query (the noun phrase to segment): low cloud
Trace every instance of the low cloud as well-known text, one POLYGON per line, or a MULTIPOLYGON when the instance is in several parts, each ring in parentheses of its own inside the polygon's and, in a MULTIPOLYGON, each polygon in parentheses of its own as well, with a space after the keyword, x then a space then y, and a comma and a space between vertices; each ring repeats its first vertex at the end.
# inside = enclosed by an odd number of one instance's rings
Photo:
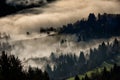
POLYGON ((58 1, 51 3, 43 7, 34 8, 26 10, 24 10, 19 13, 19 12, 16 14, 8 16, 5 17, 0 19, 0 31, 3 31, 14 34, 23 34, 27 31, 32 32, 34 33, 39 32, 40 27, 59 27, 66 24, 70 23, 74 23, 76 21, 82 19, 80 18, 85 18, 87 17, 89 13, 97 13, 95 14, 102 13, 119 14, 120 12, 120 1, 118 0, 58 0, 58 1), (35 13, 37 14, 34 14, 35 13))

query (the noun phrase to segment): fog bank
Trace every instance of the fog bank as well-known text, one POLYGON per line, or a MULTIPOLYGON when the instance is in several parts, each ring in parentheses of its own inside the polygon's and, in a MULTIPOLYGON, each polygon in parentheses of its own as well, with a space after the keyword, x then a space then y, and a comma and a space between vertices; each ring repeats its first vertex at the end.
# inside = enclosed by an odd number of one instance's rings
POLYGON ((23 34, 27 31, 34 33, 40 32, 39 31, 40 27, 59 27, 66 24, 70 23, 74 23, 76 21, 82 19, 80 18, 85 18, 87 17, 89 13, 102 13, 119 14, 120 12, 120 1, 118 0, 58 0, 58 1, 51 3, 43 7, 34 8, 26 10, 21 11, 16 14, 15 14, 1 18, 0 19, 0 32, 3 31, 13 34, 23 34))

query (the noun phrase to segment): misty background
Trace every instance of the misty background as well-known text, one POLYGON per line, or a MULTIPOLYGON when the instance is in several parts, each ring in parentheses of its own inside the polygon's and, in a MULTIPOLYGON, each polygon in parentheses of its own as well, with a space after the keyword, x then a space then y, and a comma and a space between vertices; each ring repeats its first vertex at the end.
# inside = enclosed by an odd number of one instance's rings
MULTIPOLYGON (((90 48, 91 47, 97 47, 99 43, 100 43, 105 39, 89 41, 90 42, 84 42, 76 43, 76 36, 74 35, 71 36, 67 35, 61 35, 49 36, 46 34, 40 34, 39 32, 41 27, 53 27, 57 28, 67 24, 69 23, 73 23, 83 18, 87 19, 89 13, 95 13, 96 15, 99 13, 104 14, 102 13, 115 14, 120 14, 120 0, 58 0, 54 2, 47 4, 46 5, 42 7, 38 7, 27 9, 20 11, 15 14, 10 15, 0 18, 0 32, 6 32, 10 34, 11 36, 11 43, 16 46, 13 48, 15 48, 12 52, 12 54, 14 54, 24 61, 24 59, 26 60, 30 58, 41 57, 47 57, 52 53, 50 52, 55 52, 60 54, 63 53, 68 53, 72 52, 74 54, 79 54, 83 49, 87 54, 90 48), (60 44, 60 42, 62 39, 66 39, 67 41, 66 43, 62 44, 60 44), (30 32, 30 35, 26 35, 26 32, 30 32)), ((26 6, 27 5, 34 3, 34 4, 38 4, 37 1, 39 0, 28 0, 28 2, 26 5, 25 2, 27 0, 8 0, 7 3, 13 5, 20 5, 22 1, 22 5, 26 6)), ((37 65, 39 64, 34 64, 34 62, 27 63, 29 64, 38 66, 37 65)), ((114 38, 111 38, 107 40, 105 42, 110 41, 114 38)), ((43 1, 46 3, 46 0, 43 1)))

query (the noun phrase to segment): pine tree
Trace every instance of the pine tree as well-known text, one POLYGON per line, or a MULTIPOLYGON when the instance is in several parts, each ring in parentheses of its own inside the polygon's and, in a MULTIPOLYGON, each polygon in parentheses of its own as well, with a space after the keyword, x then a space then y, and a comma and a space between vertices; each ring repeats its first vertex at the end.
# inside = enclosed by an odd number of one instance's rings
POLYGON ((78 76, 79 75, 76 75, 74 80, 80 80, 78 76))
POLYGON ((86 73, 85 78, 85 80, 90 80, 90 79, 86 73))
POLYGON ((85 64, 85 62, 86 60, 83 52, 81 52, 78 60, 80 64, 80 65, 85 64))

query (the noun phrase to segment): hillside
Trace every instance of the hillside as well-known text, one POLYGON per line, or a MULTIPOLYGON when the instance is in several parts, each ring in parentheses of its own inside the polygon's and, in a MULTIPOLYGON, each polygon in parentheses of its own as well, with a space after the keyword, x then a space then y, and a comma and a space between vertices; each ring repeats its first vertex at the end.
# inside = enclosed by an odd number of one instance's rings
POLYGON ((14 14, 19 11, 26 9, 37 7, 43 6, 48 3, 56 0, 18 0, 20 1, 12 0, 0 0, 0 17, 2 17, 7 15, 14 14))

